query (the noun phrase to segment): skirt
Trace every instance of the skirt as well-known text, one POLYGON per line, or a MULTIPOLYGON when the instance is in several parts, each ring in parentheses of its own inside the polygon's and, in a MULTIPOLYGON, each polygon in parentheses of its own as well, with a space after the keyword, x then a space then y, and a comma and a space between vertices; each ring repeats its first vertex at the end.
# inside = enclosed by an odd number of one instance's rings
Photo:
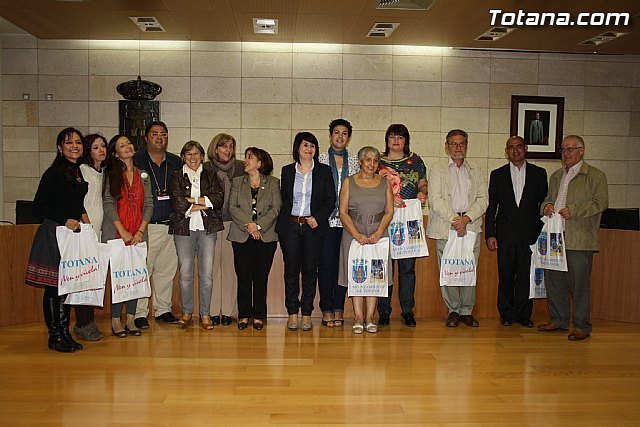
POLYGON ((48 286, 58 287, 58 282, 59 266, 61 257, 57 243, 56 232, 57 223, 49 219, 45 219, 38 229, 34 237, 25 276, 25 284, 39 287, 48 286))

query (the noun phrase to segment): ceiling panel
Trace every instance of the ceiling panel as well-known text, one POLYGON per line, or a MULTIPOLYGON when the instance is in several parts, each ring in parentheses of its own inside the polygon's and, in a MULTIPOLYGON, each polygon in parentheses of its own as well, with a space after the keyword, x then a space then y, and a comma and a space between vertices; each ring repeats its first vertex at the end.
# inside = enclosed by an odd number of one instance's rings
POLYGON ((72 39, 76 38, 113 39, 256 41, 377 44, 398 44, 560 52, 588 52, 640 54, 640 23, 633 21, 632 25, 616 27, 543 26, 537 27, 522 27, 500 40, 488 44, 473 40, 491 27, 490 7, 512 12, 523 8, 528 12, 570 12, 574 17, 581 12, 628 12, 632 15, 640 14, 640 0, 591 0, 587 2, 547 0, 528 1, 520 0, 492 0, 488 2, 473 0, 437 0, 429 11, 377 10, 378 0, 89 0, 78 2, 67 2, 52 0, 0 0, 0 16, 41 39, 72 39), (633 33, 618 40, 597 47, 579 46, 579 42, 603 32, 609 29, 633 33), (128 16, 155 16, 166 29, 166 33, 142 33, 129 21, 128 16), (253 17, 266 17, 279 19, 279 34, 274 36, 254 34, 252 24, 253 17), (390 38, 367 38, 366 34, 374 22, 400 22, 400 26, 390 38))

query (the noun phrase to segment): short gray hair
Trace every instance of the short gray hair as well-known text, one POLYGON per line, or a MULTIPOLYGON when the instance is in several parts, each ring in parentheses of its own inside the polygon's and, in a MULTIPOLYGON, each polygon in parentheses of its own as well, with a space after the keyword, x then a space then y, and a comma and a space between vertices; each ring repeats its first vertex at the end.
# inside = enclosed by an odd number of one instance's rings
POLYGON ((377 159, 378 160, 380 160, 381 156, 379 150, 374 147, 370 146, 366 146, 361 148, 358 152, 357 156, 359 162, 363 162, 362 161, 368 154, 373 153, 377 159))

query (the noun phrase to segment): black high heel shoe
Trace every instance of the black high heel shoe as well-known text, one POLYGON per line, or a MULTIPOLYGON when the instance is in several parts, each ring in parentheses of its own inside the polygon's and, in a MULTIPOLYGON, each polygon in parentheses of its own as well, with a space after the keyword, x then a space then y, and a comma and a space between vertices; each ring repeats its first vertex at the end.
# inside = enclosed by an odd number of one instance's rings
POLYGON ((117 333, 112 327, 112 335, 118 338, 125 338, 127 337, 127 333, 126 330, 118 331, 117 333))
POLYGON ((125 329, 124 334, 128 333, 132 336, 141 336, 141 331, 138 329, 131 329, 127 326, 125 324, 125 329))

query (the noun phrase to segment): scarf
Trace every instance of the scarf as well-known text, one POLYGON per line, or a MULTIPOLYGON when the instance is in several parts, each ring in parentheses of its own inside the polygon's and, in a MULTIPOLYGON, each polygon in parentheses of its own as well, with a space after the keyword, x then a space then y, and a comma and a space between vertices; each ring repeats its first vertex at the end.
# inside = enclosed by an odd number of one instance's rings
POLYGON ((329 161, 333 177, 336 196, 336 200, 333 212, 332 211, 331 217, 334 218, 338 216, 339 192, 339 183, 344 182, 344 180, 348 178, 349 174, 348 156, 348 151, 346 148, 342 151, 338 151, 334 150, 332 146, 330 146, 328 152, 329 161), (339 156, 343 157, 343 161, 340 180, 338 178, 338 174, 335 156, 339 156))
POLYGON ((228 202, 231 186, 231 182, 230 177, 233 177, 235 170, 235 157, 233 157, 226 163, 221 163, 215 159, 210 159, 216 171, 217 176, 220 180, 223 186, 224 192, 224 201, 222 209, 223 222, 224 221, 230 220, 229 210, 228 206, 228 202))

